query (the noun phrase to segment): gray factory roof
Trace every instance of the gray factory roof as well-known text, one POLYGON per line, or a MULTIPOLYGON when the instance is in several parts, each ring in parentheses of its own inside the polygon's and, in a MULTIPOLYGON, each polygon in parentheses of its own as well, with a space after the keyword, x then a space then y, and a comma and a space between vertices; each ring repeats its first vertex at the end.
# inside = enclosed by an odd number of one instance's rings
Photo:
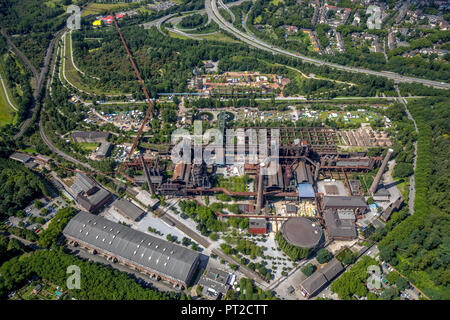
POLYGON ((110 133, 108 132, 96 131, 76 131, 72 133, 71 134, 72 139, 82 138, 85 139, 94 139, 103 138, 105 139, 109 137, 110 135, 110 133))
POLYGON ((340 272, 344 270, 344 268, 340 261, 335 258, 334 258, 326 264, 320 271, 326 278, 329 281, 333 280, 340 272))
POLYGON ((202 275, 198 283, 199 284, 206 288, 209 288, 224 295, 226 294, 230 286, 227 284, 230 274, 224 271, 214 268, 208 269, 206 274, 202 275))
POLYGON ((321 288, 327 283, 327 280, 323 274, 318 271, 317 271, 310 276, 301 283, 301 287, 310 295, 313 295, 321 288))
POLYGON ((266 229, 267 225, 267 221, 265 219, 261 218, 249 218, 249 228, 262 228, 266 229))
POLYGON ((329 262, 320 270, 314 273, 309 277, 302 282, 301 286, 308 294, 312 296, 319 290, 332 280, 341 272, 344 270, 343 265, 336 259, 334 258, 329 262))
POLYGON ((365 166, 369 166, 369 159, 364 159, 364 160, 344 161, 341 160, 336 162, 336 166, 340 166, 338 167, 345 166, 352 167, 365 166))
POLYGON ((98 149, 96 153, 99 156, 106 156, 109 151, 111 147, 111 143, 109 142, 104 142, 102 143, 101 143, 99 148, 98 149))
POLYGON ((126 200, 120 198, 113 202, 112 206, 118 210, 121 214, 130 219, 134 221, 135 221, 141 217, 145 212, 137 206, 131 202, 126 200))
POLYGON ((92 179, 85 175, 81 173, 77 172, 75 178, 74 184, 70 188, 77 194, 84 192, 88 192, 96 186, 95 182, 92 179))
POLYGON ((133 264, 165 276, 172 279, 180 281, 185 284, 189 282, 190 272, 199 257, 199 253, 193 251, 133 229, 129 227, 110 221, 103 217, 84 212, 80 212, 73 218, 72 218, 63 231, 64 235, 86 244, 101 251, 110 253, 118 258, 126 260, 133 264))
POLYGON ((363 197, 355 196, 323 196, 323 201, 325 208, 330 207, 340 207, 347 208, 345 207, 358 208, 365 208, 366 206, 366 202, 365 202, 363 197))
MULTIPOLYGON (((357 237, 356 226, 354 220, 346 219, 340 219, 339 215, 335 210, 327 209, 324 214, 324 218, 327 230, 330 237, 335 238, 353 238, 357 237)), ((352 214, 354 218, 354 214, 352 213, 352 214)))
POLYGON ((30 161, 31 157, 25 154, 17 152, 13 152, 15 153, 11 154, 9 158, 20 162, 25 163, 29 161, 30 161))

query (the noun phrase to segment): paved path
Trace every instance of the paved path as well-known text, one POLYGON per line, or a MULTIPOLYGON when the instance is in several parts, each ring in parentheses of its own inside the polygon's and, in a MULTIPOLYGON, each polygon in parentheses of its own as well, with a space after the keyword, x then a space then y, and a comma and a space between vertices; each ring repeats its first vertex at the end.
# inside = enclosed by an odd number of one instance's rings
MULTIPOLYGON (((417 141, 414 141, 414 149, 413 166, 414 174, 410 176, 410 185, 409 196, 408 200, 409 212, 410 214, 414 214, 415 210, 414 211, 415 191, 415 177, 416 165, 418 148, 417 141)), ((409 119, 414 122, 413 123, 415 128, 415 132, 418 133, 419 132, 417 124, 415 120, 409 110, 407 106, 408 101, 403 97, 401 95, 400 91, 396 85, 395 87, 398 94, 399 100, 405 107, 405 110, 407 114, 408 119, 409 119)))

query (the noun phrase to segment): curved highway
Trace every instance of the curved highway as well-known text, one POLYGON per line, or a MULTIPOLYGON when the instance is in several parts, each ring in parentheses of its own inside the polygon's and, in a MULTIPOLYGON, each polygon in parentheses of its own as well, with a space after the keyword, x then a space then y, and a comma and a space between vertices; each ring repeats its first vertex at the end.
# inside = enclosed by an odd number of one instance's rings
POLYGON ((361 68, 345 66, 321 60, 290 52, 273 46, 266 43, 255 37, 242 32, 229 23, 223 16, 221 16, 218 9, 216 0, 205 0, 205 9, 207 13, 219 26, 221 28, 229 32, 239 39, 251 46, 257 48, 276 54, 281 54, 300 59, 305 62, 311 63, 317 65, 325 65, 332 68, 349 72, 354 72, 384 77, 399 82, 405 82, 409 83, 416 82, 425 85, 443 89, 450 89, 450 84, 442 82, 418 78, 406 76, 390 72, 377 71, 361 68))

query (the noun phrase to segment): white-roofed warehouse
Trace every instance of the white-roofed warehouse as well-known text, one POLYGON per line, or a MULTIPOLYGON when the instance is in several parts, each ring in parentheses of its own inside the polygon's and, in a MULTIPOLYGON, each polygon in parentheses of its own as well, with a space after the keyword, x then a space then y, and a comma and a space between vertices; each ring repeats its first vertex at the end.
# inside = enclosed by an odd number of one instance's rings
POLYGON ((187 287, 189 284, 199 264, 199 253, 172 243, 152 236, 123 225, 110 221, 103 217, 95 215, 82 211, 72 218, 63 231, 63 233, 70 245, 79 245, 99 254, 104 255, 107 259, 121 263, 136 269, 153 277, 160 277, 172 283, 181 287, 187 287))

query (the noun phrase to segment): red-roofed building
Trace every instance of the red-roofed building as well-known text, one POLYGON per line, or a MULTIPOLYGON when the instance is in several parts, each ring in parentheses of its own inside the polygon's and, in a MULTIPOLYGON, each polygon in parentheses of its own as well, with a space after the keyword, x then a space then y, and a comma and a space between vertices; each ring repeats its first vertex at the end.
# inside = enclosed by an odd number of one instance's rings
POLYGON ((266 219, 256 218, 250 218, 249 221, 249 233, 256 234, 265 234, 267 231, 267 224, 266 219))

